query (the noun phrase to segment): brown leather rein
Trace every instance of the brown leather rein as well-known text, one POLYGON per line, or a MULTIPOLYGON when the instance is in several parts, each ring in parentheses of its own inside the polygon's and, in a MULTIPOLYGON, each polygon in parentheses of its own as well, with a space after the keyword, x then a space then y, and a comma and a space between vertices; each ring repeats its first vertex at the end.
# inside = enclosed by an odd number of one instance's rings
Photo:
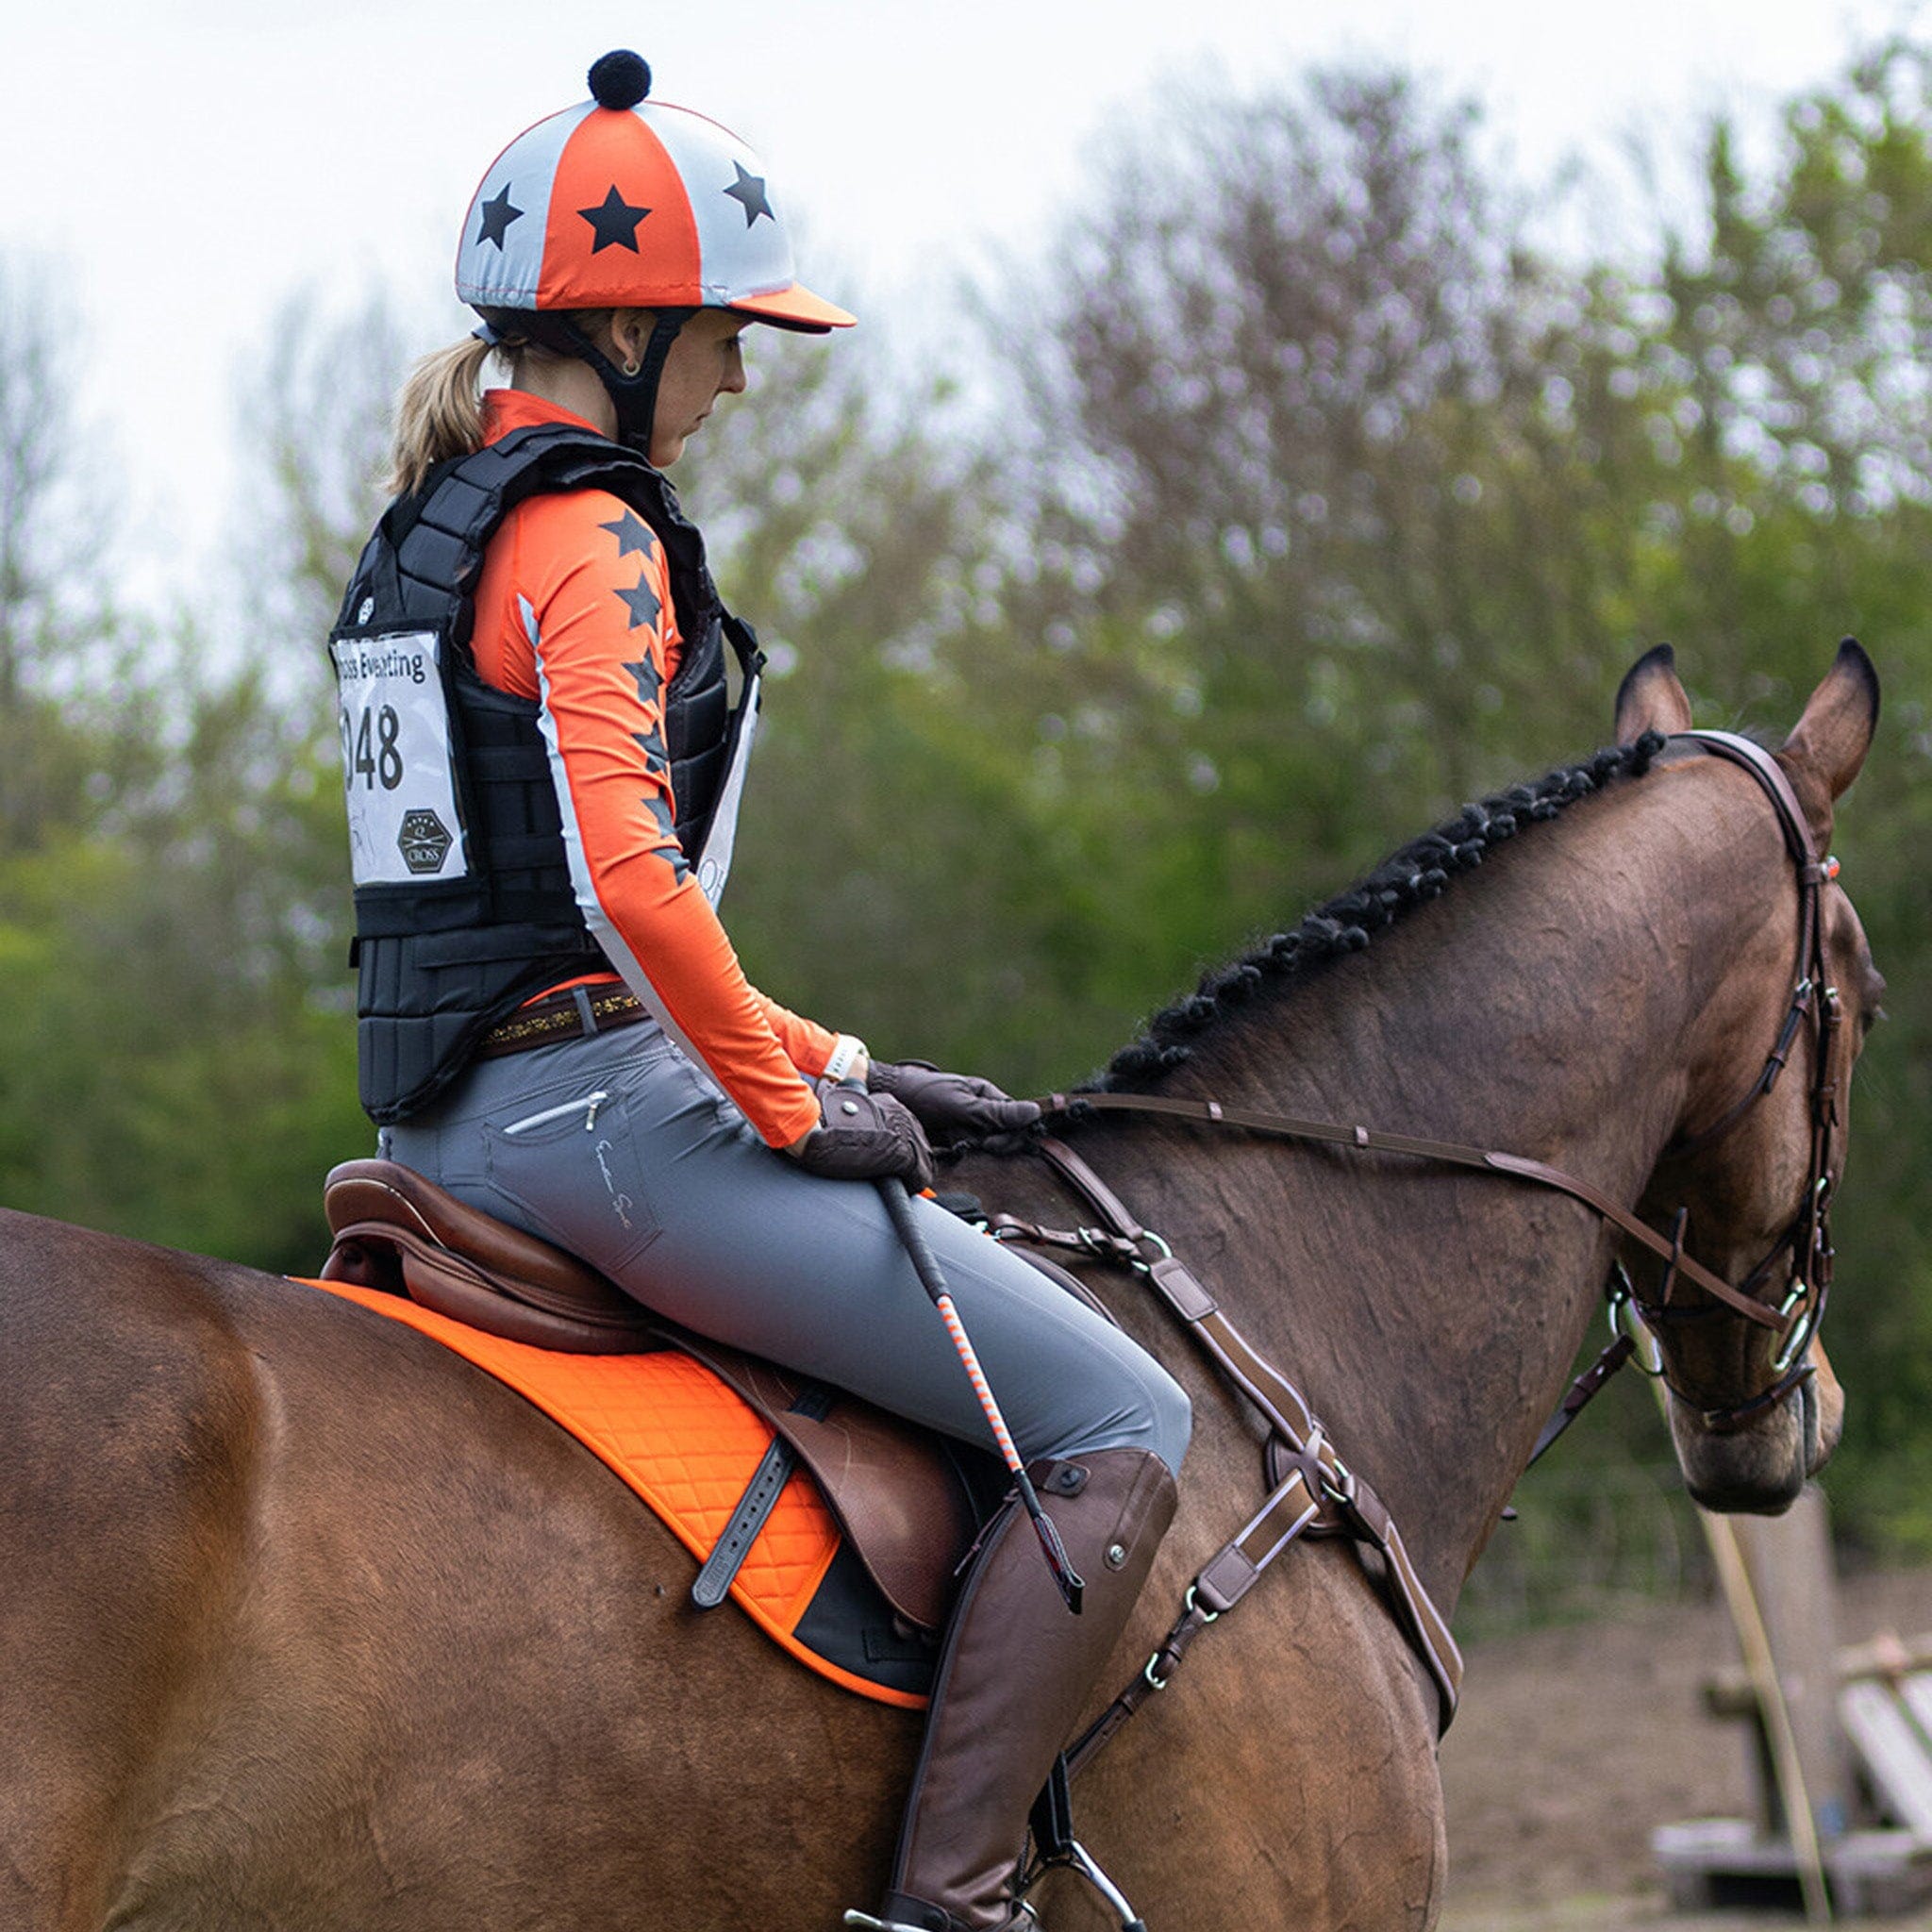
MULTIPOLYGON (((1830 1172, 1840 1102, 1832 1068, 1841 1002, 1827 974, 1821 900, 1837 862, 1821 858, 1788 777, 1767 751, 1734 733, 1694 730, 1670 740, 1748 771, 1771 801, 1797 874, 1800 919, 1791 1005, 1763 1068, 1746 1091, 1709 1125, 1674 1142, 1674 1154, 1707 1146, 1737 1126, 1774 1087, 1807 1017, 1813 1028, 1810 1176, 1793 1222, 1742 1283, 1734 1287, 1685 1252, 1686 1211, 1679 1210, 1670 1236, 1658 1232, 1595 1186, 1548 1163, 1507 1152, 1199 1099, 1099 1091, 1047 1095, 1041 1103, 1048 1116, 1073 1120, 1107 1113, 1156 1117, 1295 1141, 1391 1153, 1510 1177, 1568 1194, 1664 1263, 1657 1299, 1639 1302, 1621 1269, 1612 1272, 1612 1324, 1625 1302, 1649 1325, 1719 1313, 1721 1308, 1774 1333, 1774 1387, 1728 1409, 1701 1410, 1707 1427, 1729 1426, 1785 1399, 1814 1373, 1806 1354, 1820 1324, 1831 1279, 1830 1172), (1774 1307, 1759 1292, 1788 1253, 1787 1291, 1774 1307), (1705 1302, 1674 1301, 1680 1282, 1703 1291, 1705 1302)), ((1143 1670, 1068 1754, 1068 1770, 1079 1770, 1152 1692, 1161 1690, 1193 1638, 1244 1594, 1267 1565, 1303 1535, 1344 1537, 1379 1552, 1383 1588, 1403 1629, 1437 1684, 1444 1728, 1456 1709, 1462 1662, 1453 1638, 1413 1568, 1395 1524, 1365 1481, 1343 1463, 1301 1393, 1241 1337, 1197 1277, 1137 1220, 1074 1150, 1049 1136, 1037 1150, 1100 1217, 1104 1227, 1057 1231, 1000 1215, 989 1224, 996 1236, 1070 1248, 1125 1266, 1149 1283, 1270 1424, 1269 1495, 1259 1513, 1196 1575, 1175 1625, 1143 1670)), ((1576 1385, 1537 1447, 1538 1456, 1637 1344, 1625 1331, 1576 1385)))

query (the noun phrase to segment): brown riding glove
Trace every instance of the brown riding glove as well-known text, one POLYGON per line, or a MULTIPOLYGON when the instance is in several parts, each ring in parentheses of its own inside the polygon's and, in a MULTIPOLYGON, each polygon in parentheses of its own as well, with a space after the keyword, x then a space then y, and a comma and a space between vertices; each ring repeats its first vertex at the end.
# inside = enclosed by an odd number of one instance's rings
POLYGON ((915 1060, 894 1063, 872 1060, 867 1083, 871 1093, 891 1096, 908 1108, 936 1142, 985 1138, 1017 1132, 1037 1123, 1041 1117, 1041 1108, 1032 1101, 1013 1098, 987 1079, 938 1070, 929 1063, 915 1060))
POLYGON ((935 1176, 932 1150, 917 1118, 894 1098, 847 1085, 823 1081, 815 1083, 823 1122, 795 1151, 794 1157, 808 1172, 828 1178, 859 1180, 896 1176, 915 1191, 930 1187, 935 1176))

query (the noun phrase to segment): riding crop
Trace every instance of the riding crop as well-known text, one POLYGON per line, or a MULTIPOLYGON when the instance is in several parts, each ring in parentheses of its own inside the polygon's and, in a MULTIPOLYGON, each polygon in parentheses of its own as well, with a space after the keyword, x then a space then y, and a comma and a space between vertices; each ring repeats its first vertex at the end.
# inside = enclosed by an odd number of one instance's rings
POLYGON ((923 1286, 941 1315, 1038 1537, 1053 1577, 1069 1610, 1079 1615, 1085 1584, 1073 1566, 1055 1524, 1042 1507, 953 1301, 937 1260, 917 1221, 906 1185, 895 1177, 880 1177, 876 1183, 901 1241, 923 1286))

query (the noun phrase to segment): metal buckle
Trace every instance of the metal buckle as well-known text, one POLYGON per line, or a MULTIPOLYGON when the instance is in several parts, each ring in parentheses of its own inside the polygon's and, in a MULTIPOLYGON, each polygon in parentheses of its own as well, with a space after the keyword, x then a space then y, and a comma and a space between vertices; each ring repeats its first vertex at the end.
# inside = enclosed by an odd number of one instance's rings
POLYGON ((1084 1226, 1074 1230, 1076 1239, 1089 1254, 1097 1259, 1137 1270, 1144 1269, 1144 1265, 1134 1252, 1131 1242, 1105 1228, 1084 1226))
MULTIPOLYGON (((1166 1675, 1157 1674, 1157 1668, 1174 1637, 1172 1632, 1161 1647, 1152 1654, 1143 1667, 1142 1675, 1149 1686, 1157 1691, 1164 1691, 1171 1680, 1172 1667, 1166 1675)), ((1191 1584, 1184 1595, 1183 1615, 1176 1628, 1190 1618, 1198 1616, 1204 1626, 1217 1621, 1222 1613, 1203 1608, 1199 1605, 1197 1585, 1191 1584)))
POLYGON ((1354 1472, 1338 1456, 1334 1462, 1332 1473, 1326 1464, 1323 1464, 1322 1490, 1326 1498, 1352 1509, 1357 1503, 1357 1484, 1354 1472))
POLYGON ((1219 1620, 1222 1613, 1200 1608, 1198 1598, 1198 1587, 1191 1583, 1184 1596, 1183 1609, 1186 1614, 1198 1614, 1205 1625, 1219 1620))

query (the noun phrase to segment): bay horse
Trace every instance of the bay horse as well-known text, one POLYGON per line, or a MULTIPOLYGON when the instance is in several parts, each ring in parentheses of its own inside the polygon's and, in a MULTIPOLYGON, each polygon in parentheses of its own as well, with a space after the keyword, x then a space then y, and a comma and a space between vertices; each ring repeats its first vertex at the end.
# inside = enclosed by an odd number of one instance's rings
MULTIPOLYGON (((789 1662, 740 1616, 693 1617, 686 1555, 582 1449, 516 1395, 422 1335, 330 1296, 247 1271, 8 1212, 0 1239, 0 1923, 28 1932, 264 1925, 294 1932, 558 1927, 816 1932, 879 1890, 918 1737, 917 1718, 849 1696, 789 1662)), ((1845 1079, 1881 988, 1850 900, 1822 888, 1823 947, 1845 1018, 1821 1068, 1808 1033, 1790 1046, 1792 1074, 1739 1111, 1791 1003, 1795 877, 1763 792, 1733 765, 1644 738, 1689 727, 1686 695, 1661 648, 1624 680, 1613 754, 1473 813, 1411 852, 1412 908, 1357 893, 1159 1017, 1101 1085, 1313 1114, 1513 1149, 1562 1166, 1659 1224, 1689 1207, 1689 1252, 1732 1283, 1751 1274, 1808 1189, 1813 1093, 1845 1079)), ((1588 1325, 1620 1237, 1574 1199, 1491 1173, 1105 1115, 1066 1135, 1300 1386, 1395 1515, 1429 1591, 1446 1611, 1502 1510, 1588 1325)), ((1445 1874, 1436 1691, 1357 1559, 1326 1543, 1293 1549, 1078 1780, 1079 1834, 1154 1927, 1384 1932, 1433 1924, 1445 1874)), ((1676 1450, 1692 1492, 1720 1509, 1777 1510, 1831 1451, 1840 1403, 1824 1371, 1790 1400, 1751 1407, 1776 1376, 1763 1330, 1724 1310, 1662 1329, 1676 1450)), ((1259 1427, 1134 1291, 1108 1291, 1121 1320, 1187 1382, 1198 1418, 1176 1525, 1095 1708, 1166 1629, 1189 1579, 1259 1493, 1259 1427)), ((1872 740, 1878 687, 1868 658, 1848 643, 1776 757, 1820 845, 1872 740)), ((1036 1163, 979 1154, 955 1178, 999 1207, 1052 1224, 1069 1213, 1036 1163)), ((1108 1924, 1097 1895, 1057 1874, 1034 1895, 1055 1932, 1108 1924)))

